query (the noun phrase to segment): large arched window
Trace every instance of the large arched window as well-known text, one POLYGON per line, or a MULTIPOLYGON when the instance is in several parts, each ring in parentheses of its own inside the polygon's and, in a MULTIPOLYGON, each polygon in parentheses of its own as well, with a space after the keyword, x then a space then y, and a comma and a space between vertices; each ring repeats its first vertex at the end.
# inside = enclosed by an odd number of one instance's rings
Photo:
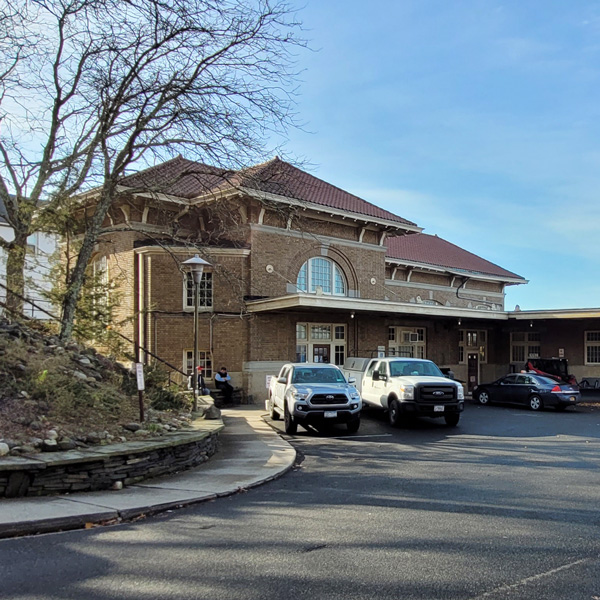
POLYGON ((347 295, 347 287, 344 275, 340 267, 330 260, 322 257, 316 257, 310 259, 304 263, 299 272, 296 284, 299 291, 310 293, 316 293, 320 290, 323 294, 344 296, 347 295))

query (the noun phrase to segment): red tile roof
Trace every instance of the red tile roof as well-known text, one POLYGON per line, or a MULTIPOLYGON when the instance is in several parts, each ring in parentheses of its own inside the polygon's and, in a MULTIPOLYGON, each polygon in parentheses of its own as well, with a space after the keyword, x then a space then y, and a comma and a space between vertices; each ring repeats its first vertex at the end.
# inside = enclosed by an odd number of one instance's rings
POLYGON ((178 157, 167 162, 126 177, 122 181, 123 185, 144 190, 151 190, 191 200, 204 195, 234 188, 248 188, 254 190, 353 213, 415 227, 416 224, 381 208, 311 175, 278 158, 240 171, 227 171, 178 157))
POLYGON ((448 268, 455 270, 494 276, 500 278, 519 279, 525 281, 521 276, 506 270, 439 237, 425 234, 411 234, 407 235, 387 238, 387 251, 386 256, 391 259, 448 268))

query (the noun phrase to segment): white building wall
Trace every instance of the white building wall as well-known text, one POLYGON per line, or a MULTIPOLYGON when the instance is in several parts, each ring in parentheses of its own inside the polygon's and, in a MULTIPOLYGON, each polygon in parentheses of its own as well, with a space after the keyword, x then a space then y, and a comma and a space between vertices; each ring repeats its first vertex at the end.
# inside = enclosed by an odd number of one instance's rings
MULTIPOLYGON (((44 311, 53 312, 50 304, 42 298, 41 290, 51 288, 50 270, 53 255, 57 247, 57 240, 56 236, 40 233, 35 233, 28 240, 30 247, 26 257, 25 275, 26 279, 26 297, 32 300, 37 307, 30 303, 25 303, 24 312, 27 316, 42 319, 50 318, 44 311)), ((0 247, 0 287, 0 302, 6 302, 6 251, 0 247)), ((7 241, 11 241, 14 237, 12 228, 5 223, 0 223, 0 237, 7 241)))

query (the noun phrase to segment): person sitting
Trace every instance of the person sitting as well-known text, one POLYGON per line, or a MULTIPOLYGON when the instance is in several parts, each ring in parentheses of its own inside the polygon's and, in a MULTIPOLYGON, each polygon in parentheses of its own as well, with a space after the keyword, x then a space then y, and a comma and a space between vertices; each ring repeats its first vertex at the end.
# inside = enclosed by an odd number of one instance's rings
POLYGON ((222 366, 220 370, 215 374, 215 384, 217 388, 223 392, 224 398, 224 403, 230 403, 231 401, 233 391, 234 387, 230 384, 231 378, 227 371, 227 367, 222 366))
POLYGON ((197 380, 198 393, 202 395, 210 395, 210 390, 207 386, 203 374, 203 367, 199 366, 197 368, 197 372, 198 382, 197 380))
MULTIPOLYGON (((203 395, 210 395, 210 389, 206 385, 205 380, 202 373, 204 367, 198 366, 197 369, 197 379, 196 383, 198 394, 203 395)), ((193 390, 194 388, 193 374, 188 376, 188 389, 193 390)))

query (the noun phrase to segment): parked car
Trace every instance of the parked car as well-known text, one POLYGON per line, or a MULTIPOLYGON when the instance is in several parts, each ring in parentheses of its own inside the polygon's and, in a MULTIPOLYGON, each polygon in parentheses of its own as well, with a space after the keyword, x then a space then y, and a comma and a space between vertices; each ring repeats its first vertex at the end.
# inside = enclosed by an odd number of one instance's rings
POLYGON ((464 408, 464 388, 460 383, 444 376, 436 364, 429 360, 403 357, 362 358, 352 357, 345 360, 344 371, 347 377, 355 379, 364 404, 373 408, 386 410, 389 422, 392 426, 397 426, 405 419, 415 417, 443 418, 448 426, 454 427, 459 424, 460 415, 464 408))
POLYGON ((485 405, 494 402, 528 405, 530 409, 535 411, 540 410, 547 406, 552 406, 559 410, 563 410, 569 406, 574 406, 581 401, 581 395, 578 387, 565 383, 560 383, 548 377, 530 373, 514 373, 505 376, 491 383, 481 384, 474 389, 474 396, 480 404, 485 405))
POLYGON ((361 396, 354 385, 355 381, 352 377, 347 380, 340 368, 334 365, 319 363, 288 363, 282 367, 277 377, 271 377, 269 388, 269 396, 266 402, 266 408, 273 420, 277 420, 283 415, 286 433, 296 434, 298 424, 306 428, 312 426, 318 428, 338 423, 344 423, 350 433, 355 433, 359 430, 362 405, 361 396))

